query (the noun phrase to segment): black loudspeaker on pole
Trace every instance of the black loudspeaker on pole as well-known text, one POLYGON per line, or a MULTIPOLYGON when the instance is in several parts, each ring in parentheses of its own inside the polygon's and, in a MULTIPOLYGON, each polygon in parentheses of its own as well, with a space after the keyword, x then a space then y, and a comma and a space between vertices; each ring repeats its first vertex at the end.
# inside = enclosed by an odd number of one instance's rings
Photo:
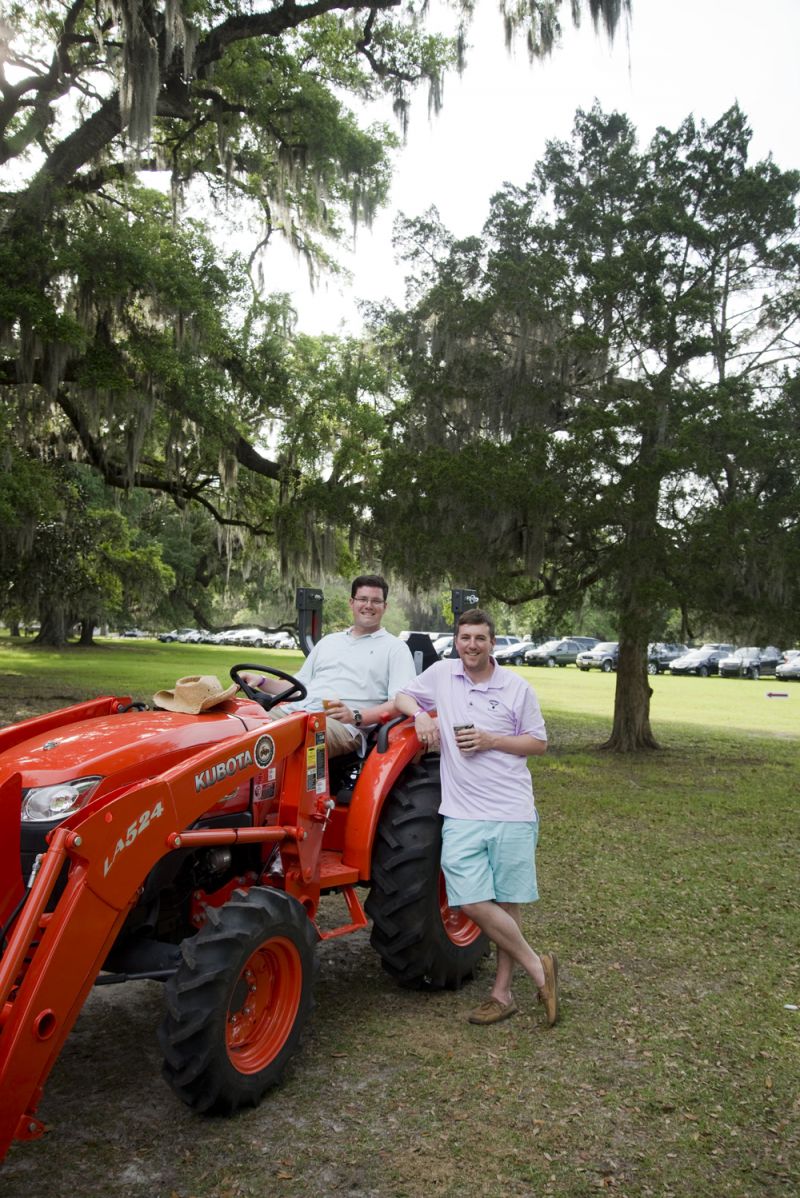
POLYGON ((298 615, 298 631, 300 646, 305 656, 309 655, 314 645, 318 642, 322 635, 323 592, 317 588, 298 588, 296 592, 296 604, 298 615))
POLYGON ((454 643, 450 653, 453 657, 457 656, 455 645, 455 638, 459 618, 463 612, 479 606, 479 597, 477 591, 473 588, 458 588, 451 590, 451 605, 453 613, 453 629, 454 643))

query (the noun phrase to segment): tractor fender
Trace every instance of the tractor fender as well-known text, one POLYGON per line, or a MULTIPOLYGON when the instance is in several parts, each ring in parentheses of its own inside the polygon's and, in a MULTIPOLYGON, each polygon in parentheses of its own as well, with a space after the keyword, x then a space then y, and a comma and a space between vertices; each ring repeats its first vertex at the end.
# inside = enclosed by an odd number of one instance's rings
POLYGON ((344 865, 358 870, 360 880, 366 882, 371 878, 373 844, 382 809, 398 778, 408 765, 421 755, 422 749, 412 722, 407 721, 389 730, 388 745, 385 752, 373 751, 367 758, 354 788, 346 826, 342 861, 344 865))

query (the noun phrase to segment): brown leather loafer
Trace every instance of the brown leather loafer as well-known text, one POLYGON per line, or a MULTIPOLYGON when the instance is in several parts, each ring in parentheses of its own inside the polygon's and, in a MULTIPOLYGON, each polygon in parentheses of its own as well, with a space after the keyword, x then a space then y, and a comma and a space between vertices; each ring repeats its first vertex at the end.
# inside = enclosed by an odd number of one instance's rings
POLYGON ((558 971, 558 961, 555 953, 544 953, 540 955, 545 977, 545 984, 539 991, 539 999, 544 1004, 548 1026, 553 1026, 559 1018, 558 971))
POLYGON ((517 1012, 518 1008, 513 999, 506 1005, 494 998, 490 998, 482 1003, 469 1014, 468 1021, 474 1024, 487 1025, 499 1022, 508 1018, 517 1012))

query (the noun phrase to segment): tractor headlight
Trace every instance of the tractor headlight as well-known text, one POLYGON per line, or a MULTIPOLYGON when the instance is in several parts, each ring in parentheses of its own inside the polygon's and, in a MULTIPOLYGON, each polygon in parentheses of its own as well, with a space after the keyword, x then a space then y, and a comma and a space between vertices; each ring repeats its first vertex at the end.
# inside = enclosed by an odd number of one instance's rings
POLYGON ((60 784, 28 789, 23 791, 22 811, 22 820, 30 822, 43 822, 63 819, 72 814, 86 803, 101 780, 101 777, 88 777, 60 784))

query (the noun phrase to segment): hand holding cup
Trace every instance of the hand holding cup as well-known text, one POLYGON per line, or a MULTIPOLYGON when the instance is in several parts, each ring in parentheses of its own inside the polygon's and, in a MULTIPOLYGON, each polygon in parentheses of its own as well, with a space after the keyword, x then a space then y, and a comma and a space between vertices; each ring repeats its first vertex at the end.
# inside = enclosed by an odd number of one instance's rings
POLYGON ((453 726, 457 747, 463 752, 470 752, 474 751, 474 724, 457 724, 453 726))

